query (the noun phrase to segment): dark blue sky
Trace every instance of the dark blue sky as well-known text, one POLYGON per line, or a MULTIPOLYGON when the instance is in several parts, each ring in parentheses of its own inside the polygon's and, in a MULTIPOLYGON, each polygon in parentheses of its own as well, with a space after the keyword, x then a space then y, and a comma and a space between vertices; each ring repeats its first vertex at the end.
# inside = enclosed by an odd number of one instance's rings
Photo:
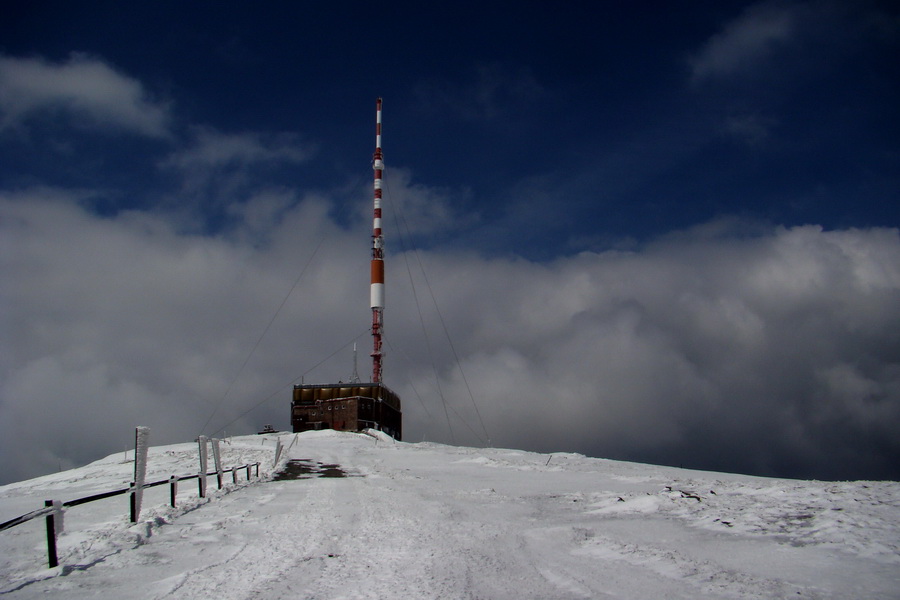
MULTIPOLYGON (((226 133, 256 132, 288 138, 310 150, 311 158, 298 163, 259 163, 244 176, 271 185, 333 191, 363 177, 371 152, 374 97, 385 97, 385 150, 389 167, 409 168, 413 182, 442 189, 456 212, 467 216, 464 228, 452 222, 428 243, 469 244, 484 252, 546 258, 582 250, 626 246, 727 215, 787 226, 810 223, 836 228, 899 224, 900 156, 900 12, 893 2, 694 2, 655 7, 631 3, 539 3, 515 10, 505 3, 377 3, 261 5, 242 3, 109 3, 30 2, 8 9, 0 27, 0 50, 9 58, 37 58, 60 65, 80 52, 141 83, 147 100, 167 107, 167 137, 115 136, 88 128, 59 141, 54 128, 64 113, 28 119, 16 136, 5 136, 0 144, 0 177, 7 188, 35 184, 93 188, 102 180, 109 195, 94 200, 100 210, 157 205, 180 185, 159 163, 203 127, 226 133)), ((207 190, 196 206, 213 230, 224 224, 213 191, 207 190)))

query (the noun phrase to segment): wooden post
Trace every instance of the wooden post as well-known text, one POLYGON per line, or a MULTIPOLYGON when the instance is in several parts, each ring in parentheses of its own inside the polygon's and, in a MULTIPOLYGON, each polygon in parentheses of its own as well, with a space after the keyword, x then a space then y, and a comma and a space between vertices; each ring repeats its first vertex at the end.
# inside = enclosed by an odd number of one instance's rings
MULTIPOLYGON (((48 549, 48 560, 49 568, 58 567, 57 544, 55 518, 55 510, 46 516, 47 539, 48 549)), ((53 500, 45 500, 45 507, 53 507, 53 500)))
POLYGON ((170 486, 170 504, 173 509, 176 505, 177 486, 178 480, 177 476, 172 475, 169 480, 170 486))

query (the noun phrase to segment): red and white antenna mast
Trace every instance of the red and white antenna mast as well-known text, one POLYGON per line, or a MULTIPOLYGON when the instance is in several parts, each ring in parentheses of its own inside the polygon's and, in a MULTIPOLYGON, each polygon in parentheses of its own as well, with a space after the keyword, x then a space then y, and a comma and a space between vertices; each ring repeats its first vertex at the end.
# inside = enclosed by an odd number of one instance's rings
POLYGON ((382 99, 378 98, 376 102, 376 146, 373 158, 374 180, 374 199, 373 242, 371 268, 370 302, 372 310, 372 332, 374 348, 371 355, 373 360, 373 368, 372 383, 381 383, 382 369, 382 343, 383 313, 385 296, 384 275, 384 242, 382 232, 382 210, 381 206, 382 192, 382 178, 384 166, 381 144, 382 114, 382 99))

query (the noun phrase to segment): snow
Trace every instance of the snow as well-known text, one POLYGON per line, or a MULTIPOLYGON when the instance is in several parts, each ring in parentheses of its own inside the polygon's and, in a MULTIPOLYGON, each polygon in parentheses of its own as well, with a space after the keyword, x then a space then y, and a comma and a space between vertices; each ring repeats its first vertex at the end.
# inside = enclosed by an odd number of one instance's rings
MULTIPOLYGON (((561 453, 550 455, 502 449, 475 449, 424 443, 398 443, 374 431, 366 435, 329 431, 240 437, 222 442, 221 451, 224 467, 261 461, 260 479, 233 484, 228 473, 222 491, 210 479, 209 498, 198 498, 196 480, 180 482, 177 508, 168 507, 168 485, 146 490, 140 523, 129 524, 127 495, 69 508, 58 547, 60 567, 47 569, 43 518, 0 533, 0 596, 12 598, 349 598, 900 598, 900 482, 828 482, 780 480, 620 462, 561 453), (284 449, 278 468, 291 459, 337 466, 348 476, 273 481, 276 442, 280 439, 284 449)), ((67 500, 126 486, 133 473, 133 453, 114 455, 81 468, 0 487, 0 522, 41 507, 45 499, 67 500)), ((150 448, 147 481, 195 473, 199 463, 196 443, 150 448)))

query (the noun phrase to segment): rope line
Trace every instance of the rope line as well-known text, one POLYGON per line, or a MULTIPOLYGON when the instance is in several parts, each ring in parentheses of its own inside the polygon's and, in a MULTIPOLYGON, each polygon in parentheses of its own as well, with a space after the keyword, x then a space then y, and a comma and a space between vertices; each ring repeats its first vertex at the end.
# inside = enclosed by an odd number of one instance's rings
POLYGON ((297 286, 324 242, 325 238, 323 236, 318 243, 307 261, 304 265, 295 281, 283 299, 272 317, 252 348, 235 375, 232 379, 223 395, 215 405, 212 412, 200 430, 201 435, 206 428, 215 416, 225 399, 227 398, 244 369, 258 348, 261 342, 277 318, 292 293, 297 286))
POLYGON ((468 394, 470 398, 488 445, 490 445, 490 437, 486 429, 476 402, 463 369, 458 355, 456 351, 444 319, 437 302, 417 249, 413 249, 425 282, 444 332, 468 394))
MULTIPOLYGON (((429 419, 433 419, 433 416, 416 388, 414 383, 411 378, 407 376, 406 380, 409 385, 422 406, 422 407, 429 419)), ((410 358, 402 348, 395 348, 388 339, 386 343, 392 351, 399 352, 406 359, 408 363, 412 364, 412 360, 410 358)))
MULTIPOLYGON (((394 218, 404 256, 405 263, 428 353, 432 366, 439 395, 443 405, 451 440, 455 440, 447 409, 447 404, 440 384, 440 380, 434 360, 429 337, 425 326, 424 319, 412 275, 402 233, 405 229, 407 236, 410 240, 410 245, 432 301, 456 364, 484 435, 484 439, 475 432, 465 419, 451 406, 450 409, 481 443, 490 446, 491 444, 490 436, 486 428, 476 401, 456 350, 425 269, 418 249, 411 243, 412 237, 408 222, 398 206, 394 204, 394 218), (401 228, 398 218, 403 221, 403 228, 401 228)), ((390 201, 390 186, 388 182, 385 187, 390 201)))
POLYGON ((255 404, 250 408, 236 417, 216 431, 210 435, 214 435, 224 430, 237 421, 241 419, 266 402, 270 400, 301 379, 356 341, 370 332, 368 328, 335 350, 326 357, 286 384, 282 386, 255 404))
MULTIPOLYGON (((448 430, 449 430, 451 441, 455 445, 455 435, 449 418, 449 414, 446 399, 443 393, 430 342, 412 274, 407 253, 403 243, 402 229, 398 220, 399 207, 392 202, 390 185, 386 184, 387 200, 392 203, 394 209, 392 212, 399 238, 406 268, 423 335, 430 364, 434 375, 436 388, 443 407, 448 430)), ((411 241, 411 236, 406 218, 401 215, 403 219, 403 223, 407 231, 407 235, 411 241)))

